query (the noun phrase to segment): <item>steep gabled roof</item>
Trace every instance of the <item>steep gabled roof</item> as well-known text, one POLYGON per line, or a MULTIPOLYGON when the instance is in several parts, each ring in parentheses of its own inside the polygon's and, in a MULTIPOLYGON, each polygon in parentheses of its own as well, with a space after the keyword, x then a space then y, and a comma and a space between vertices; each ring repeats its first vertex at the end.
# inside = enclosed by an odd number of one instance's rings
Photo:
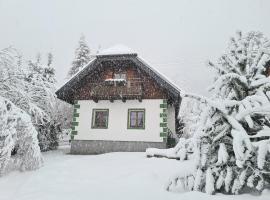
MULTIPOLYGON (((74 86, 78 84, 85 77, 98 68, 100 63, 104 61, 117 61, 126 60, 131 61, 139 68, 151 77, 158 83, 161 88, 166 88, 170 94, 172 98, 179 100, 181 90, 167 78, 145 62, 145 61, 136 55, 138 54, 128 48, 124 48, 118 45, 113 48, 110 48, 101 52, 78 72, 67 81, 64 85, 59 88, 56 92, 57 97, 62 100, 67 101, 68 97, 74 92, 74 86)), ((72 100, 67 102, 72 103, 72 100)))

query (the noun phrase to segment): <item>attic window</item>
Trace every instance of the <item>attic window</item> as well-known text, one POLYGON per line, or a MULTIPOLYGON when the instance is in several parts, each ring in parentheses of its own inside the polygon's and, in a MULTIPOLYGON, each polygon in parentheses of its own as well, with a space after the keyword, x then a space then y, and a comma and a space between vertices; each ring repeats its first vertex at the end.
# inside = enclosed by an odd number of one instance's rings
POLYGON ((114 79, 117 79, 126 80, 126 73, 115 73, 114 75, 114 79))
POLYGON ((116 86, 125 86, 126 84, 126 73, 115 73, 113 78, 106 79, 105 81, 107 85, 116 86))

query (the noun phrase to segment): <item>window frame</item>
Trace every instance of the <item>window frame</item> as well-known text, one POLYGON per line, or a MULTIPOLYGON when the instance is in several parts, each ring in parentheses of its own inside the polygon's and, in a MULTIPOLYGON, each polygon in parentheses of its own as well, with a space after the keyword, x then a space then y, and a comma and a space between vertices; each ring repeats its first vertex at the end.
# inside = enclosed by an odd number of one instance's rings
POLYGON ((108 129, 109 117, 109 109, 95 108, 96 109, 92 109, 92 117, 91 128, 94 129, 108 129), (104 112, 104 111, 107 112, 107 116, 106 127, 97 127, 95 124, 96 120, 95 119, 96 113, 97 111, 104 112))
MULTIPOLYGON (((146 113, 145 108, 130 108, 129 110, 128 108, 127 123, 127 129, 143 130, 145 129, 146 113), (134 127, 130 126, 131 124, 130 125, 131 119, 130 121, 131 113, 132 112, 143 112, 143 126, 141 127, 134 127)), ((138 120, 137 118, 136 121, 138 120)))

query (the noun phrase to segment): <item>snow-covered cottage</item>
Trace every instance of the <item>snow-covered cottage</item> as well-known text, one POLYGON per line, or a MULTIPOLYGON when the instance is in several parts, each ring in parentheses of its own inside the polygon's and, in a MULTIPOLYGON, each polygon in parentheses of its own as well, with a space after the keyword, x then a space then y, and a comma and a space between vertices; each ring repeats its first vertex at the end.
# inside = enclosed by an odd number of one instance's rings
POLYGON ((120 46, 116 46, 101 52, 76 74, 56 92, 58 98, 74 105, 74 110, 72 126, 71 154, 93 154, 118 151, 144 151, 149 147, 166 148, 167 138, 169 133, 175 132, 176 126, 176 119, 178 115, 181 99, 180 94, 180 90, 166 78, 140 58, 137 54, 126 47, 120 46))

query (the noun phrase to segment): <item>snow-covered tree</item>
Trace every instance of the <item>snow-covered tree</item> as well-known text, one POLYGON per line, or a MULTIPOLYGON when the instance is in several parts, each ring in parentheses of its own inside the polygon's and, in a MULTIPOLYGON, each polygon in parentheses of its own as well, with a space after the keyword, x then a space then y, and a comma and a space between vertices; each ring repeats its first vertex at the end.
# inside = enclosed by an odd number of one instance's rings
POLYGON ((39 134, 38 133, 39 144, 42 151, 52 150, 57 148, 58 144, 58 136, 61 132, 61 128, 60 124, 56 119, 58 114, 57 109, 59 102, 54 94, 55 90, 55 85, 56 81, 55 76, 55 71, 53 67, 52 68, 53 57, 50 52, 48 55, 47 65, 41 64, 41 59, 37 59, 35 62, 29 61, 28 67, 27 80, 33 88, 33 95, 38 95, 35 99, 35 103, 47 114, 43 119, 39 119, 35 124, 39 134))
POLYGON ((68 73, 68 77, 70 77, 77 73, 81 68, 89 62, 91 58, 90 54, 90 50, 85 40, 85 36, 83 35, 81 35, 79 42, 79 44, 75 51, 75 57, 73 63, 72 61, 72 66, 69 71, 68 73))
MULTIPOLYGON (((209 63, 209 65, 217 70, 217 75, 212 88, 214 96, 210 99, 190 94, 184 96, 195 99, 208 106, 202 114, 199 126, 193 138, 197 142, 196 161, 196 169, 195 173, 187 176, 185 180, 193 179, 189 183, 188 188, 197 191, 201 191, 211 194, 217 192, 237 194, 243 192, 244 188, 250 188, 253 190, 262 191, 265 186, 270 183, 270 133, 264 134, 270 125, 270 78, 267 72, 269 67, 270 53, 270 42, 261 32, 250 32, 243 36, 241 32, 238 32, 236 37, 231 38, 227 51, 222 55, 217 64, 209 63)), ((177 177, 172 181, 176 183, 178 179, 183 179, 183 177, 177 177)), ((167 189, 170 190, 172 184, 170 184, 167 189)))
POLYGON ((32 124, 30 116, 24 111, 15 106, 12 102, 4 98, 0 97, 0 176, 10 171, 15 170, 22 170, 20 171, 29 170, 33 170, 38 168, 42 166, 43 160, 38 143, 37 132, 32 124))
POLYGON ((181 132, 181 137, 188 138, 192 137, 195 133, 198 127, 198 122, 199 122, 202 111, 204 108, 204 104, 202 104, 196 100, 188 98, 184 98, 181 103, 181 106, 178 118, 183 125, 182 127, 181 125, 179 132, 181 132))
POLYGON ((42 151, 48 150, 56 148, 57 141, 56 141, 60 124, 56 119, 59 114, 57 111, 58 105, 57 99, 54 93, 55 91, 55 78, 54 69, 52 66, 52 55, 48 54, 48 60, 47 64, 41 63, 41 57, 39 53, 35 61, 29 61, 27 66, 23 61, 19 66, 18 63, 18 55, 21 55, 13 48, 7 48, 0 51, 0 91, 1 96, 6 98, 13 102, 15 105, 23 110, 31 116, 33 124, 37 129, 39 134, 38 135, 42 151))

